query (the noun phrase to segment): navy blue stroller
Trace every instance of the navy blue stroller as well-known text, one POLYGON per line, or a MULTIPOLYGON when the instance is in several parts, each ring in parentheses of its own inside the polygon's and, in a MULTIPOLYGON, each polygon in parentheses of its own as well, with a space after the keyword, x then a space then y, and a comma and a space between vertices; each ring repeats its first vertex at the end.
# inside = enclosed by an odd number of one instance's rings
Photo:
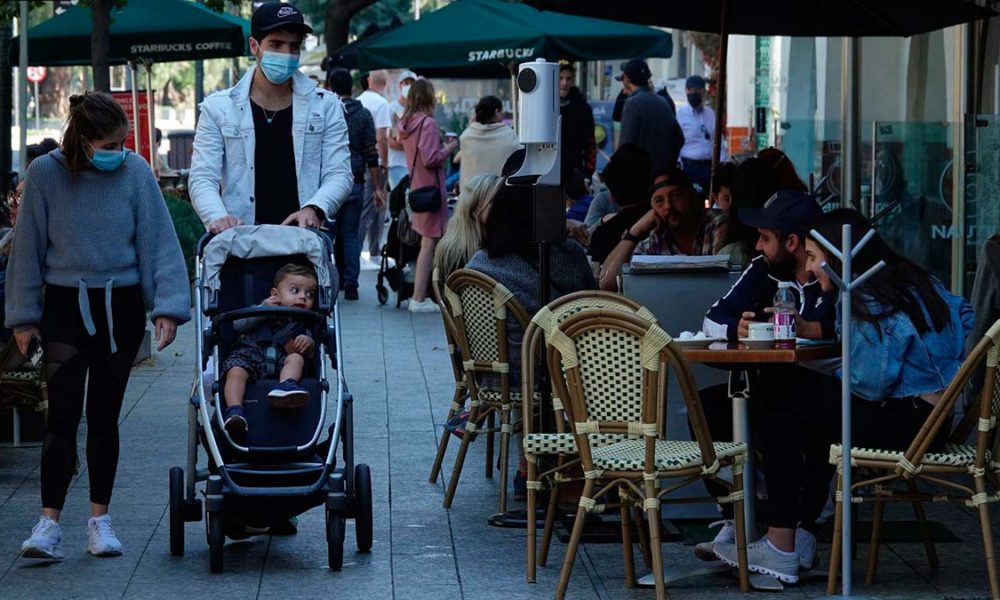
POLYGON ((352 395, 347 390, 342 363, 335 269, 332 263, 329 240, 320 232, 301 228, 265 225, 232 228, 214 237, 204 236, 198 246, 194 325, 200 333, 196 341, 197 367, 188 413, 188 455, 186 468, 170 468, 170 551, 176 556, 184 553, 184 522, 202 520, 202 502, 197 496, 198 483, 204 482, 204 506, 211 572, 220 573, 223 568, 223 549, 226 537, 240 539, 287 524, 291 518, 325 504, 329 568, 342 569, 346 518, 355 518, 358 550, 367 553, 372 547, 372 505, 370 468, 354 462, 352 395), (317 347, 300 384, 310 392, 310 401, 301 411, 274 410, 265 397, 278 381, 266 378, 248 384, 243 405, 250 425, 244 447, 234 442, 225 431, 222 418, 223 390, 219 365, 238 340, 232 322, 250 316, 285 316, 308 325, 317 347), (310 266, 316 272, 320 290, 313 310, 258 305, 268 296, 276 271, 289 262, 310 266), (214 361, 209 392, 201 379, 211 356, 214 361), (207 467, 198 467, 198 445, 207 453, 207 467))

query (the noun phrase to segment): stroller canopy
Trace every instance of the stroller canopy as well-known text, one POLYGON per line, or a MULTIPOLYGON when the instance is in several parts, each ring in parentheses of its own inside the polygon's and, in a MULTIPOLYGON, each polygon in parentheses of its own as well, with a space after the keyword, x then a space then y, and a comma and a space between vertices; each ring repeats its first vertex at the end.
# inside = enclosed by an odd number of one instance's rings
POLYGON ((305 255, 311 263, 316 273, 320 289, 328 289, 331 284, 331 275, 332 267, 326 239, 317 231, 300 227, 276 225, 237 226, 227 230, 213 238, 206 247, 203 254, 204 264, 203 268, 204 284, 212 292, 219 292, 221 285, 221 271, 228 258, 248 259, 270 257, 289 256, 298 254, 305 255))

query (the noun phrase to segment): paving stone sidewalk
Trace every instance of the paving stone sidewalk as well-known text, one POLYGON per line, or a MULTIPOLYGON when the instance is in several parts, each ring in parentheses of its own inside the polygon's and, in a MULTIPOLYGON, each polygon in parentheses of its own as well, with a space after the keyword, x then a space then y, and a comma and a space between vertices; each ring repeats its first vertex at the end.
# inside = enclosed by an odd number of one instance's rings
MULTIPOLYGON (((322 510, 317 508, 300 517, 298 535, 287 537, 258 537, 225 545, 225 573, 210 574, 203 522, 187 524, 185 557, 172 557, 168 551, 167 472, 170 466, 184 464, 186 427, 185 407, 194 374, 194 330, 183 326, 174 345, 134 371, 121 417, 121 459, 111 512, 126 549, 123 557, 99 560, 86 555, 87 471, 83 448, 87 426, 80 429, 81 473, 72 485, 63 518, 66 560, 54 564, 17 559, 19 546, 38 517, 38 443, 18 448, 0 447, 0 599, 41 598, 307 598, 511 600, 552 597, 566 545, 554 539, 548 567, 539 569, 537 584, 524 582, 525 531, 489 527, 485 519, 495 511, 497 482, 483 477, 484 443, 473 444, 452 510, 442 509, 443 482, 427 483, 442 420, 451 399, 452 380, 439 316, 414 314, 376 304, 373 272, 363 274, 361 302, 341 302, 347 378, 355 397, 357 460, 371 465, 374 480, 375 542, 370 555, 355 552, 353 523, 348 524, 344 570, 336 574, 327 569, 322 510)), ((978 521, 969 509, 931 506, 929 517, 945 524, 962 542, 937 545, 942 567, 928 568, 922 544, 889 544, 883 547, 877 585, 861 585, 868 544, 858 544, 855 593, 884 598, 986 598, 988 594, 978 521)), ((652 589, 625 589, 620 543, 582 545, 567 596, 580 599, 652 599, 652 589)), ((689 578, 668 587, 672 599, 742 598, 734 578, 724 574, 689 578)), ((673 542, 663 546, 666 564, 697 567, 689 546, 673 542)), ((784 598, 817 597, 825 594, 825 578, 814 578, 784 591, 784 598)), ((459 444, 452 443, 444 463, 443 476, 448 477, 459 444)), ((905 510, 889 515, 908 520, 912 516, 905 510)), ((821 557, 828 557, 829 545, 820 545, 821 557)))

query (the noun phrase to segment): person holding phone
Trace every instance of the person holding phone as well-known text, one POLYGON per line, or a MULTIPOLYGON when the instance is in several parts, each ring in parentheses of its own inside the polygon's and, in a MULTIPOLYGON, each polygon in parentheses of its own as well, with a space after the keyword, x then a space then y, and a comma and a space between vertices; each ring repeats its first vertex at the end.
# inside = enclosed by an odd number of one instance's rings
POLYGON ((98 92, 70 97, 70 114, 59 149, 35 160, 28 170, 5 285, 6 326, 13 329, 19 351, 26 355, 40 341, 44 350, 49 405, 41 463, 42 515, 22 547, 22 555, 29 558, 62 559, 60 517, 77 462, 77 430, 85 405, 87 413, 87 469, 90 485, 90 518, 88 522, 88 551, 95 556, 120 556, 123 548, 113 529, 108 511, 119 458, 118 419, 131 368, 144 334, 148 306, 160 351, 173 342, 177 326, 190 319, 189 281, 178 238, 153 171, 143 159, 123 147, 129 124, 122 107, 108 94, 98 92))

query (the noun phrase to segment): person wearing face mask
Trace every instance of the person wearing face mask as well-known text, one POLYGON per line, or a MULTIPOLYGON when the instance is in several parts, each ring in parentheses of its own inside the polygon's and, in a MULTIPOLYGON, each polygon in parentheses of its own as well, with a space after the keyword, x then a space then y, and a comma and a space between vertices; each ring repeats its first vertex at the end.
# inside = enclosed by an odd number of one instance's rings
MULTIPOLYGON (((683 169, 694 183, 700 187, 703 195, 708 195, 711 178, 712 148, 715 131, 715 114, 712 108, 705 105, 706 82, 702 77, 695 75, 687 78, 686 85, 687 103, 678 107, 676 117, 684 136, 684 144, 680 152, 683 169)), ((726 155, 723 150, 720 160, 726 160, 726 155)))
POLYGON ((417 80, 417 76, 413 71, 405 70, 398 77, 398 94, 389 105, 389 111, 392 125, 388 137, 388 180, 390 190, 395 188, 408 173, 408 166, 405 152, 400 133, 399 124, 406 108, 406 98, 413 83, 417 80))
POLYGON ((234 87, 212 94, 202 102, 189 177, 189 188, 193 205, 209 231, 215 234, 234 226, 246 224, 275 224, 317 227, 336 212, 352 191, 354 178, 351 171, 347 128, 340 99, 297 70, 304 36, 312 33, 299 10, 289 3, 270 2, 259 6, 252 16, 249 47, 257 62, 234 87))
POLYGON ((34 160, 28 170, 5 283, 6 327, 13 329, 18 350, 27 357, 40 345, 44 352, 48 399, 46 433, 40 462, 42 515, 22 547, 23 557, 62 559, 60 515, 77 465, 77 430, 85 405, 87 417, 87 469, 90 487, 89 553, 96 556, 119 556, 123 551, 108 514, 119 456, 118 420, 132 364, 144 335, 147 309, 154 324, 159 351, 172 343, 178 325, 190 319, 189 279, 176 233, 152 169, 142 158, 123 147, 129 122, 121 106, 107 93, 91 93, 70 97, 70 114, 60 148, 34 160))

